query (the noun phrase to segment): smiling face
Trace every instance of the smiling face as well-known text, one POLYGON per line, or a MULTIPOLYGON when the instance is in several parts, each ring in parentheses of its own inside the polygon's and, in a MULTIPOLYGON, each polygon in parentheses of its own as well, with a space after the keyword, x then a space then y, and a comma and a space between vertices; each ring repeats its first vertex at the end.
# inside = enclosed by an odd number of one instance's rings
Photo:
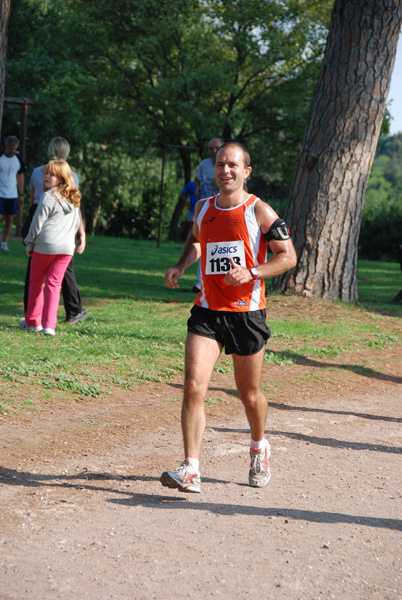
POLYGON ((241 147, 234 145, 228 145, 223 148, 217 153, 215 165, 215 179, 221 193, 235 191, 239 189, 243 189, 244 180, 250 175, 252 169, 250 166, 246 167, 244 163, 244 154, 241 147))

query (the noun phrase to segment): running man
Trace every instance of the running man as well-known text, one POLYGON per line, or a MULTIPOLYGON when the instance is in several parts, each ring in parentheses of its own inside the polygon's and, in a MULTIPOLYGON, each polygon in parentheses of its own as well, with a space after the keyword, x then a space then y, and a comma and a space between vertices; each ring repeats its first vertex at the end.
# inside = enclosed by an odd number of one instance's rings
POLYGON ((296 266, 296 254, 285 223, 271 207, 243 189, 244 180, 251 174, 250 158, 246 149, 239 143, 227 142, 220 147, 216 155, 215 179, 220 191, 216 196, 199 201, 196 205, 194 227, 186 242, 179 262, 165 271, 165 284, 172 288, 179 288, 178 281, 186 269, 201 256, 202 281, 201 290, 197 296, 188 321, 188 333, 185 352, 184 394, 181 417, 184 451, 184 460, 177 470, 164 472, 160 479, 163 486, 178 489, 185 492, 200 492, 201 481, 199 463, 202 440, 205 428, 205 415, 204 402, 212 372, 224 346, 226 354, 232 354, 236 386, 248 420, 251 434, 249 484, 253 487, 264 487, 270 479, 270 445, 264 436, 268 405, 260 387, 266 342, 270 334, 266 321, 264 279, 271 278, 296 266), (274 254, 267 260, 267 243, 274 254))

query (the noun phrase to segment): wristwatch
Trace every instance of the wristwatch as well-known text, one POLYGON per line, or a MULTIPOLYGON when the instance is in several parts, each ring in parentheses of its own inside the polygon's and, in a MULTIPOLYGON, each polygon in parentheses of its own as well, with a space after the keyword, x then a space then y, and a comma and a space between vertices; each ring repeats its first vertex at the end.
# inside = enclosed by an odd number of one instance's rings
POLYGON ((259 274, 257 269, 254 267, 250 268, 249 269, 253 281, 258 279, 259 278, 259 274))

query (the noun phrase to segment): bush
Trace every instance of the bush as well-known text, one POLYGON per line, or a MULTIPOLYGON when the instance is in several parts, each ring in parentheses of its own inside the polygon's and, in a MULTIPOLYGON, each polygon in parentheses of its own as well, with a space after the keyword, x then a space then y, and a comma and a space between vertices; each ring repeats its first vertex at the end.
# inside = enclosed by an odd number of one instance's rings
POLYGON ((371 260, 396 260, 396 251, 398 244, 402 244, 402 133, 394 136, 380 140, 374 161, 365 199, 359 242, 359 254, 360 258, 371 260))

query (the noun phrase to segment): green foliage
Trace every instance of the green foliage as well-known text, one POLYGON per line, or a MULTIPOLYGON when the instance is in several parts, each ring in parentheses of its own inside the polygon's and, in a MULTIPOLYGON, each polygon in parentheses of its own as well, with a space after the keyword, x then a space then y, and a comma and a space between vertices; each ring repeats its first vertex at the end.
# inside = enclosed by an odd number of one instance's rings
MULTIPOLYGON (((55 3, 43 0, 24 0, 12 4, 9 26, 8 58, 7 63, 6 96, 32 98, 36 104, 29 109, 27 152, 28 162, 34 167, 42 164, 47 155, 46 151, 49 140, 56 135, 66 136, 75 148, 86 130, 82 109, 82 91, 85 84, 85 76, 78 61, 73 56, 70 41, 70 27, 68 5, 63 3, 55 3)), ((6 104, 4 116, 4 136, 12 132, 18 135, 19 108, 6 104)))
MULTIPOLYGON (((171 0, 165 3, 155 0, 66 0, 62 3, 45 0, 22 0, 12 5, 9 33, 7 96, 31 97, 35 103, 29 112, 27 154, 30 169, 45 161, 48 141, 57 134, 70 140, 73 151, 71 161, 81 178, 85 202, 85 214, 90 232, 155 237, 155 199, 161 175, 148 167, 150 163, 159 164, 162 143, 201 147, 200 154, 172 151, 164 202, 165 209, 163 235, 167 236, 167 224, 184 181, 192 177, 208 138, 217 135, 245 140, 252 152, 254 171, 249 187, 279 209, 286 201, 297 155, 304 131, 314 86, 317 79, 333 0, 290 0, 285 3, 272 0, 171 0)), ((16 133, 18 113, 14 107, 6 107, 4 133, 16 133)))
POLYGON ((359 253, 362 258, 374 260, 396 259, 396 249, 398 244, 402 244, 402 133, 394 136, 380 139, 374 161, 366 195, 359 242, 359 253))
POLYGON ((384 138, 390 136, 391 122, 393 118, 391 114, 392 104, 392 100, 387 107, 385 109, 382 123, 381 127, 380 136, 384 138))
MULTIPOLYGON (((134 159, 118 148, 111 154, 106 146, 89 143, 81 156, 81 188, 83 192, 83 212, 88 232, 145 239, 156 239, 159 225, 160 183, 161 175, 161 159, 146 156, 134 159)), ((163 206, 161 227, 163 232, 167 230, 177 193, 178 184, 174 164, 167 160, 165 167, 163 206)))

